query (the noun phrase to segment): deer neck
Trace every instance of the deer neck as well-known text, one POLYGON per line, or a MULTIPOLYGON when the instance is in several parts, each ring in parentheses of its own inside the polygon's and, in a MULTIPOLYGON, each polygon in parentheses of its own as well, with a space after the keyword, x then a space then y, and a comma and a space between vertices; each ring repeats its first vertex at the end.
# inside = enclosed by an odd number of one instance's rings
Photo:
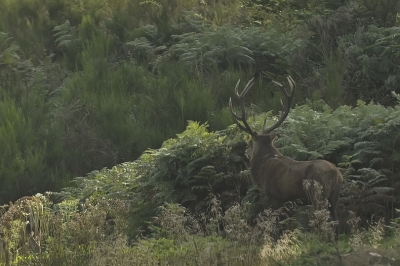
POLYGON ((260 149, 257 153, 253 154, 253 155, 250 162, 252 166, 257 166, 258 164, 262 164, 266 162, 266 160, 282 156, 282 154, 278 151, 271 150, 269 151, 264 149, 260 149))

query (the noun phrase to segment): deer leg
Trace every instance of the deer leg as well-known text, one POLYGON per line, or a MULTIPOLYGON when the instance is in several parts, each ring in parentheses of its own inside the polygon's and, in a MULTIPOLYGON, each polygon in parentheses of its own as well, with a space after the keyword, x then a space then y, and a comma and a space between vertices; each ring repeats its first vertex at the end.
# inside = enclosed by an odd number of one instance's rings
MULTIPOLYGON (((338 199, 338 197, 336 197, 337 199, 336 201, 331 201, 330 199, 330 206, 329 208, 331 216, 333 221, 338 221, 337 212, 337 208, 339 200, 338 199)), ((334 225, 334 230, 335 248, 339 259, 342 264, 342 259, 340 254, 338 245, 339 235, 339 226, 338 222, 334 225)))
MULTIPOLYGON (((338 221, 337 213, 337 209, 339 202, 339 192, 340 192, 339 190, 334 192, 329 201, 330 202, 330 206, 329 208, 331 216, 333 221, 338 221)), ((337 223, 335 226, 335 238, 336 242, 338 241, 339 233, 339 227, 337 223)))
MULTIPOLYGON (((331 206, 329 208, 330 214, 332 218, 332 221, 338 221, 337 215, 336 206, 331 204, 331 206)), ((335 228, 335 239, 336 241, 338 240, 339 232, 339 228, 337 223, 335 226, 334 224, 335 228)))
POLYGON ((331 203, 329 209, 331 217, 333 221, 337 221, 338 219, 337 217, 336 206, 334 207, 331 203))

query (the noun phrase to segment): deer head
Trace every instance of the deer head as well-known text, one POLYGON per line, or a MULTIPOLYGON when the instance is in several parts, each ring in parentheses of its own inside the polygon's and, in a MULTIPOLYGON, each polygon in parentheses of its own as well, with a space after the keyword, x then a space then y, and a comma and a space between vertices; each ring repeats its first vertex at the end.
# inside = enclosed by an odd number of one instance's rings
POLYGON ((280 126, 289 114, 290 108, 295 90, 295 83, 289 75, 287 78, 290 88, 290 92, 288 92, 284 86, 280 82, 272 81, 281 88, 286 98, 286 104, 281 103, 283 107, 283 111, 279 119, 275 124, 268 128, 265 128, 266 120, 265 118, 262 133, 254 132, 249 125, 246 118, 245 105, 245 97, 254 83, 254 78, 249 81, 241 93, 239 95, 238 89, 240 82, 240 80, 236 83, 235 92, 242 115, 238 115, 233 109, 231 97, 229 103, 230 110, 239 128, 251 135, 251 140, 249 143, 249 147, 246 151, 246 156, 251 160, 256 157, 272 156, 283 156, 274 146, 273 141, 279 134, 271 132, 280 126))

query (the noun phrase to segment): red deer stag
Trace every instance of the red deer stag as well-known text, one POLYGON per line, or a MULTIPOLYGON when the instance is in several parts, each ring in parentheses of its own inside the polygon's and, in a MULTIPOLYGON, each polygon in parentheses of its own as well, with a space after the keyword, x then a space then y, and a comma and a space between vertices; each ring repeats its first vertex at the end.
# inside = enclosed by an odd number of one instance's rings
MULTIPOLYGON (((241 117, 233 110, 232 103, 232 99, 229 100, 229 106, 232 114, 239 128, 252 136, 246 154, 250 160, 252 181, 257 186, 271 199, 276 201, 283 202, 299 199, 305 202, 311 202, 315 199, 312 186, 307 189, 304 188, 303 181, 309 180, 318 182, 322 188, 322 197, 328 200, 330 204, 329 210, 333 220, 337 221, 337 209, 343 177, 338 168, 333 164, 325 160, 301 161, 297 161, 285 156, 274 147, 273 142, 278 133, 271 133, 281 125, 288 115, 295 90, 295 83, 290 76, 287 79, 290 86, 290 92, 288 92, 282 84, 274 81, 282 90, 286 98, 286 105, 281 101, 284 110, 276 123, 269 128, 265 128, 265 121, 262 133, 257 133, 253 131, 246 120, 245 105, 244 98, 254 83, 252 78, 239 95, 238 90, 240 79, 237 83, 235 90, 241 112, 241 117)), ((336 228, 336 238, 338 237, 337 226, 336 228)))

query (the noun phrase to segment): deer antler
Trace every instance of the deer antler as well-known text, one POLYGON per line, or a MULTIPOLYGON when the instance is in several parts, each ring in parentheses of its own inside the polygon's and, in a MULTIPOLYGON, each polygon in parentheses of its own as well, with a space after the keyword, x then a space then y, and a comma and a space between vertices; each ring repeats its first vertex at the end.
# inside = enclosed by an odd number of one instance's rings
POLYGON ((229 104, 230 110, 235 119, 235 121, 239 128, 244 131, 248 133, 253 137, 257 136, 257 133, 253 131, 247 122, 246 118, 245 105, 244 98, 249 90, 253 86, 254 82, 253 83, 254 78, 252 78, 247 84, 243 90, 239 95, 238 90, 238 89, 240 82, 240 78, 238 81, 235 88, 235 93, 238 100, 239 105, 241 112, 242 115, 240 116, 233 111, 232 103, 232 99, 230 97, 229 101, 229 104), (243 124, 243 125, 239 122, 240 120, 243 124))
POLYGON ((265 128, 265 122, 264 120, 263 132, 264 134, 268 134, 281 125, 288 115, 290 110, 291 103, 293 98, 296 87, 296 84, 290 75, 287 78, 290 88, 290 94, 288 93, 286 89, 282 84, 275 81, 272 81, 281 88, 287 100, 286 106, 284 105, 282 99, 281 102, 282 105, 284 110, 280 118, 275 124, 270 127, 266 129, 265 128))

